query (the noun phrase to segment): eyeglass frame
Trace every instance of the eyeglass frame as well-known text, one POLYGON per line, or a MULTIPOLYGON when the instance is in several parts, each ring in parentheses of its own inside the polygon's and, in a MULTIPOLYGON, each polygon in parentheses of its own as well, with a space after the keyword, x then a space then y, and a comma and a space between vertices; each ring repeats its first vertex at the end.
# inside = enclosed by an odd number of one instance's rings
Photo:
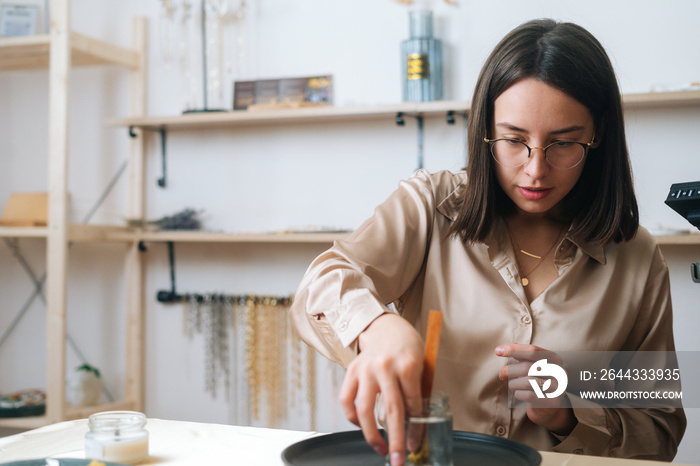
POLYGON ((544 147, 531 147, 526 143, 514 138, 504 138, 490 139, 484 136, 484 140, 489 146, 489 151, 495 161, 505 167, 502 163, 498 161, 498 160, 493 152, 493 143, 502 140, 512 141, 517 142, 525 146, 528 150, 527 158, 520 164, 513 166, 509 166, 506 168, 517 168, 525 165, 530 158, 533 149, 538 149, 542 150, 546 161, 550 167, 562 170, 566 170, 574 168, 580 164, 588 153, 588 151, 593 144, 597 142, 595 138, 595 132, 590 142, 586 143, 575 141, 560 141, 554 142, 544 147), (584 154, 579 161, 570 167, 562 168, 553 166, 547 157, 547 149, 563 142, 577 144, 584 148, 584 154))

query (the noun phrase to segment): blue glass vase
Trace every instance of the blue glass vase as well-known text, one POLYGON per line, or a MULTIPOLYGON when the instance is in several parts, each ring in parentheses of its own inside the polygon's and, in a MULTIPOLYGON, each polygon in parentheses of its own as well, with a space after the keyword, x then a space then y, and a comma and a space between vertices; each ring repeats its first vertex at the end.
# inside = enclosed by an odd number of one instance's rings
POLYGON ((443 81, 442 48, 441 41, 433 37, 433 22, 432 11, 424 9, 417 9, 409 12, 409 20, 410 38, 401 42, 403 89, 403 101, 426 101, 441 100, 443 96, 443 81))

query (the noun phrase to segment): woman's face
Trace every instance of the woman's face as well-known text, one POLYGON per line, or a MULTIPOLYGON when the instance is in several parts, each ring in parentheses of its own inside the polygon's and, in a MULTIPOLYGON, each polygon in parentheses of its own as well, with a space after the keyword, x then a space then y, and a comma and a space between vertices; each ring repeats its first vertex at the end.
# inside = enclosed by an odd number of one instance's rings
POLYGON ((544 215, 559 203, 571 190, 579 179, 585 163, 585 159, 573 168, 565 169, 553 168, 546 160, 542 148, 559 141, 591 142, 594 135, 594 124, 592 115, 586 107, 567 94, 533 78, 526 78, 515 83, 500 95, 494 102, 494 118, 490 136, 491 139, 506 138, 516 139, 539 149, 533 149, 529 158, 525 164, 518 167, 506 167, 494 161, 496 177, 502 189, 515 204, 520 213, 544 215))

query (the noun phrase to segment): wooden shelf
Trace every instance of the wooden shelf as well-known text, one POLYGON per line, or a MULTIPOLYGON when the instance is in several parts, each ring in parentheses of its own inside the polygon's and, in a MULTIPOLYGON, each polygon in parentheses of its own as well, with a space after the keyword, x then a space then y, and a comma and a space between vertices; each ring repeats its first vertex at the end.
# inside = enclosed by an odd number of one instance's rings
POLYGON ((71 242, 167 242, 190 243, 255 243, 268 244, 283 243, 330 244, 335 240, 347 237, 349 233, 322 232, 316 233, 235 233, 200 231, 153 231, 136 228, 131 228, 115 226, 95 225, 71 225, 69 236, 71 242))
POLYGON ((76 242, 80 243, 87 242, 132 242, 137 240, 134 228, 117 226, 101 225, 70 224, 68 236, 70 242, 76 242))
POLYGON ((295 243, 318 244, 329 244, 338 239, 342 239, 347 237, 350 233, 269 233, 251 234, 207 232, 194 231, 190 232, 180 231, 171 231, 167 232, 142 232, 135 235, 139 241, 154 242, 166 242, 203 243, 251 243, 274 244, 295 243))
MULTIPOLYGON (((132 32, 132 48, 125 48, 71 31, 69 27, 71 12, 70 0, 51 1, 51 34, 25 37, 0 37, 0 72, 23 70, 46 70, 48 77, 49 122, 48 127, 48 217, 49 227, 0 227, 0 238, 41 238, 46 244, 46 342, 47 349, 46 372, 46 415, 22 418, 0 418, 0 427, 32 428, 72 418, 84 417, 91 412, 118 409, 142 410, 144 380, 143 306, 141 301, 143 281, 139 250, 135 246, 133 232, 127 228, 75 225, 69 225, 68 179, 69 163, 69 109, 72 67, 85 66, 118 66, 128 69, 132 87, 131 107, 136 115, 145 115, 145 67, 147 44, 147 24, 145 18, 134 18, 132 32), (69 254, 69 246, 72 241, 122 241, 131 246, 126 252, 126 329, 124 391, 130 402, 112 403, 91 407, 87 409, 69 407, 64 403, 65 395, 67 303, 66 297, 69 254)), ((130 167, 139 166, 140 159, 130 161, 130 167)), ((131 217, 142 216, 141 212, 128 212, 131 217)), ((131 179, 138 175, 132 167, 131 179)), ((138 153, 132 159, 140 158, 138 153)))
MULTIPOLYGON (((215 243, 264 243, 268 244, 281 243, 305 243, 318 244, 331 243, 335 240, 347 237, 349 233, 322 232, 296 233, 233 233, 198 231, 152 231, 118 226, 71 224, 69 228, 69 241, 78 243, 95 242, 123 242, 127 243, 140 241, 149 242, 215 243)), ((45 227, 0 227, 0 237, 15 238, 46 238, 49 230, 45 227)))
POLYGON ((250 111, 235 111, 189 114, 173 116, 117 119, 108 121, 107 125, 115 127, 137 127, 150 130, 167 129, 191 129, 233 126, 275 125, 326 122, 368 121, 394 119, 399 112, 410 114, 419 114, 426 117, 445 117, 447 112, 464 113, 469 110, 469 103, 456 101, 412 102, 389 105, 384 105, 357 107, 336 107, 330 106, 250 111))
MULTIPOLYGON (((114 127, 136 127, 149 130, 170 129, 193 129, 226 127, 275 125, 328 122, 368 121, 393 119, 397 113, 417 114, 427 117, 444 117, 449 110, 458 113, 469 113, 470 103, 462 101, 436 101, 434 102, 409 102, 396 104, 358 107, 314 107, 252 111, 236 111, 190 114, 172 116, 116 119, 108 121, 107 125, 114 127)), ((632 109, 691 106, 700 106, 700 91, 683 91, 677 92, 641 93, 623 95, 623 107, 632 109)))
POLYGON ((11 238, 46 238, 48 235, 48 227, 20 227, 0 226, 0 237, 11 238))
MULTIPOLYGON (((89 242, 168 242, 191 243, 240 243, 281 244, 330 244, 336 240, 348 238, 349 232, 257 233, 235 233, 200 231, 153 231, 119 226, 71 224, 69 228, 69 241, 78 243, 89 242)), ((49 230, 45 227, 0 227, 0 237, 15 238, 46 238, 49 230)), ((654 236, 660 245, 700 245, 700 234, 695 233, 676 235, 660 235, 654 236)))
MULTIPOLYGON (((47 69, 49 64, 50 40, 49 34, 24 37, 0 37, 0 71, 47 69)), ((118 65, 133 69, 138 69, 140 62, 140 58, 137 52, 77 33, 71 32, 71 66, 118 65)))
POLYGON ((677 91, 675 92, 658 92, 631 94, 623 95, 623 107, 631 109, 641 109, 646 108, 650 109, 668 107, 675 107, 673 108, 683 107, 700 106, 700 91, 677 91))
POLYGON ((700 245, 700 234, 694 233, 689 234, 655 236, 657 242, 661 245, 700 245))

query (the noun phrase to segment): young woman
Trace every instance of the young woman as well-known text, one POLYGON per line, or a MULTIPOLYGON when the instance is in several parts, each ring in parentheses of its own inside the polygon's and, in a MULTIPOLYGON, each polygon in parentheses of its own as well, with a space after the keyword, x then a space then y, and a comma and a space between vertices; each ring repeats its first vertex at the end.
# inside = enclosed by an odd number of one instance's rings
POLYGON ((454 416, 454 428, 507 437, 541 450, 628 457, 672 459, 685 429, 683 409, 610 409, 592 404, 572 406, 570 394, 556 398, 543 409, 529 402, 523 408, 509 407, 509 388, 518 399, 532 399, 521 363, 532 363, 553 351, 674 351, 668 269, 653 238, 640 226, 626 144, 620 94, 611 63, 597 39, 577 25, 540 19, 521 25, 506 36, 487 59, 474 92, 468 127, 469 162, 464 173, 417 173, 399 187, 349 239, 337 242, 312 263, 297 291, 290 316, 301 337, 327 357, 348 368, 339 399, 348 419, 361 427, 367 441, 381 454, 391 453, 391 464, 403 464, 404 440, 403 435, 404 397, 420 396, 423 343, 429 309, 443 311, 443 327, 434 387, 448 393, 454 416), (374 406, 377 393, 381 393, 388 413, 389 446, 375 427, 374 406), (518 362, 506 358, 518 352, 518 362))

